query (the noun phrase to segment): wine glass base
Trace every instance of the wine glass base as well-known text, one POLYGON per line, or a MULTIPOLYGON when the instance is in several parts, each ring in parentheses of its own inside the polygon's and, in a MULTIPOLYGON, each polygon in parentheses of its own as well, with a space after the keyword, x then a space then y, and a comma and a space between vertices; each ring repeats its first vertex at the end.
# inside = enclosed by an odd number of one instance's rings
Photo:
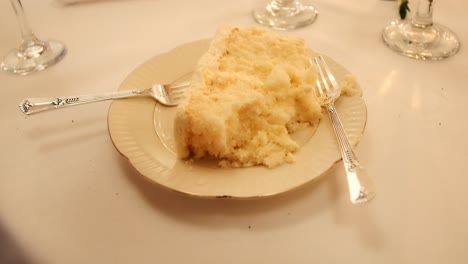
POLYGON ((31 42, 27 43, 23 43, 20 47, 11 51, 4 57, 0 67, 5 71, 13 74, 26 75, 35 72, 41 71, 55 64, 64 58, 67 52, 67 50, 64 44, 60 42, 51 40, 46 42, 35 39, 31 42))
POLYGON ((407 21, 394 20, 389 25, 384 28, 382 35, 385 44, 395 51, 405 56, 417 59, 426 60, 440 60, 451 56, 457 53, 460 47, 460 43, 456 35, 449 29, 439 24, 434 24, 425 28, 419 28, 412 25, 411 21, 405 22, 407 21))
POLYGON ((286 7, 275 5, 274 0, 270 3, 259 7, 253 10, 253 16, 256 21, 260 24, 276 29, 281 30, 286 30, 298 28, 311 24, 317 19, 318 13, 315 7, 302 1, 292 1, 291 5, 285 6, 286 7))

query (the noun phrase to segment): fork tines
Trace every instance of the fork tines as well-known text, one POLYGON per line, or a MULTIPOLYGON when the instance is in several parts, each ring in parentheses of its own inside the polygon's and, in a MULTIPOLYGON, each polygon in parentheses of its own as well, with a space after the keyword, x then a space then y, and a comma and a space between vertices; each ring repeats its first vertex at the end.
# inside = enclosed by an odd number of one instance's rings
POLYGON ((330 92, 334 90, 339 89, 339 86, 328 65, 324 59, 321 55, 318 56, 314 57, 314 61, 317 66, 321 80, 321 82, 317 81, 318 90, 321 96, 325 95, 324 92, 324 88, 326 92, 330 92), (323 88, 322 86, 323 83, 323 88))
POLYGON ((172 96, 173 100, 180 100, 184 98, 184 96, 185 92, 190 85, 190 82, 179 82, 179 83, 171 85, 170 85, 169 89, 172 96))
POLYGON ((185 89, 189 86, 190 86, 190 82, 178 82, 180 83, 172 84, 170 85, 170 89, 174 91, 176 90, 185 89))

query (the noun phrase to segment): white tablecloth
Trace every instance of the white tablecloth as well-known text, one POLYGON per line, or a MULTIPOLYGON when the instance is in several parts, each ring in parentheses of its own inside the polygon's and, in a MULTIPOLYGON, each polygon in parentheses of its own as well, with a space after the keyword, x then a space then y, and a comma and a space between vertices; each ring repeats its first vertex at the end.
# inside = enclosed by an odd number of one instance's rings
MULTIPOLYGON (((358 206, 350 204, 341 162, 318 181, 288 193, 270 198, 250 201, 196 199, 162 189, 144 180, 114 148, 107 130, 108 101, 26 117, 19 112, 17 105, 24 98, 114 91, 134 68, 149 58, 186 42, 211 37, 221 23, 245 25, 254 24, 250 11, 258 1, 249 0, 229 1, 202 0, 194 1, 142 0, 104 1, 63 7, 56 2, 24 0, 23 4, 32 27, 39 37, 57 39, 66 43, 69 51, 62 62, 42 72, 27 76, 0 75, 0 115, 2 124, 0 142, 0 256, 26 263, 307 263, 468 263, 468 201, 466 197, 468 152, 467 122, 468 106, 468 56, 464 45, 468 45, 468 4, 464 1, 436 1, 434 20, 447 26, 459 35, 463 46, 456 56, 439 62, 413 60, 396 54, 384 45, 380 35, 383 27, 397 15, 397 2, 370 0, 318 0, 313 2, 321 14, 314 25, 284 33, 304 37, 309 46, 334 58, 355 74, 363 89, 368 111, 367 127, 356 152, 378 185, 378 196, 369 204, 358 206)), ((19 31, 9 1, 0 1, 0 55, 19 44, 19 31)))

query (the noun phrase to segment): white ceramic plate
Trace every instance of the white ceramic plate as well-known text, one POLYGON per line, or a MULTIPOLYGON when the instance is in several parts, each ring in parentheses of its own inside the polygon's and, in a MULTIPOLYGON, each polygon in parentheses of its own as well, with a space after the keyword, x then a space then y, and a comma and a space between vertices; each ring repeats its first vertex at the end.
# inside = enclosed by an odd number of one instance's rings
MULTIPOLYGON (((115 146, 120 153, 125 156, 139 173, 153 182, 175 191, 199 197, 252 198, 275 195, 295 188, 313 180, 323 174, 335 163, 341 159, 336 139, 328 116, 324 115, 316 130, 309 130, 296 137, 302 147, 295 154, 297 161, 271 169, 260 167, 229 169, 218 168, 209 162, 190 162, 179 160, 171 150, 172 124, 175 108, 162 107, 151 98, 140 98, 136 99, 116 100, 111 104, 108 116, 109 133, 115 146)), ((120 86, 119 90, 150 87, 153 83, 170 83, 193 70, 199 58, 208 48, 209 40, 202 40, 179 46, 169 52, 153 57, 134 70, 120 86)), ((343 96, 336 102, 336 107, 352 145, 357 145, 365 128, 367 115, 365 103, 360 96, 343 96)), ((338 81, 348 73, 346 69, 328 57, 328 61, 338 81)))

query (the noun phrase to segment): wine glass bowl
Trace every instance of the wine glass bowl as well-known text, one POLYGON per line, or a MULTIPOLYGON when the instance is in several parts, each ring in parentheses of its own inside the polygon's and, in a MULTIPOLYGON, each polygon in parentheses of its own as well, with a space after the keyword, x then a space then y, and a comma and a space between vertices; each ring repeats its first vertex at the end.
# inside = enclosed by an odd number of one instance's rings
POLYGON ((294 29, 308 25, 312 23, 316 20, 318 13, 314 6, 303 0, 300 1, 296 0, 272 0, 258 7, 253 10, 253 16, 256 21, 261 24, 275 29, 282 30, 294 29))
POLYGON ((20 45, 6 54, 2 60, 0 66, 2 70, 13 74, 24 75, 43 70, 55 64, 64 58, 67 52, 66 46, 61 42, 53 40, 44 41, 37 38, 32 31, 26 19, 22 5, 21 0, 10 0, 20 27, 22 41, 20 45))
POLYGON ((394 20, 383 29, 382 36, 385 44, 393 50, 401 54, 412 58, 424 60, 439 60, 450 57, 459 51, 460 43, 457 37, 449 28, 433 22, 432 17, 434 0, 419 0, 416 12, 413 19, 409 20, 394 20))

